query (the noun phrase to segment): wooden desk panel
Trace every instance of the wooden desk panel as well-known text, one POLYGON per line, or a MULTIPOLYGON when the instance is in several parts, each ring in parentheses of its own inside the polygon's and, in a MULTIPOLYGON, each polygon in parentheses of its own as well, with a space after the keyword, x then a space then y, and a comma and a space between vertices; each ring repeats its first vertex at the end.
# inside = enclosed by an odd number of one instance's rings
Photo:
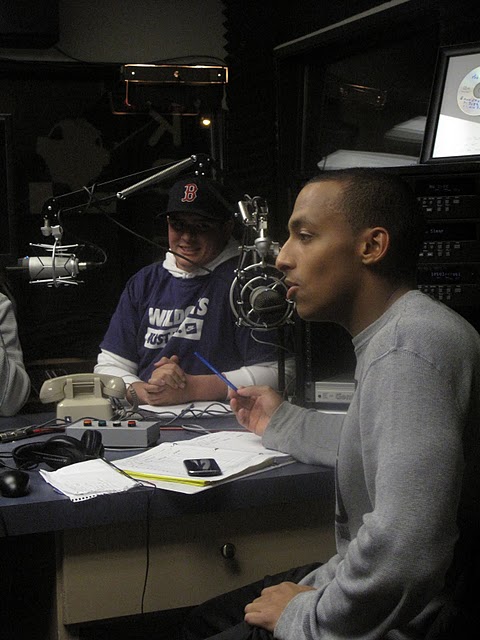
MULTIPOLYGON (((194 605, 214 596, 260 578, 267 573, 273 573, 310 562, 327 560, 335 550, 333 531, 333 501, 330 508, 315 502, 307 501, 296 505, 288 504, 219 513, 196 514, 169 519, 152 519, 150 531, 150 559, 143 613, 194 605), (234 557, 229 559, 222 556, 221 549, 225 543, 234 544, 236 551, 234 557)), ((142 595, 146 570, 146 527, 144 521, 121 525, 66 531, 62 534, 62 550, 58 576, 60 613, 63 624, 76 624, 89 621, 142 613, 142 595)))

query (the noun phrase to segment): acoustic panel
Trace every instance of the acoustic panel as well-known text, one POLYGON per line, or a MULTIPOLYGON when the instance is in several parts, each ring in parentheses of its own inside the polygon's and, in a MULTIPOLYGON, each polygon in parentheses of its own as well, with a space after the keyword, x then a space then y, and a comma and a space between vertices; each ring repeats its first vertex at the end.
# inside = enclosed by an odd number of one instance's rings
POLYGON ((15 0, 0 3, 0 46, 14 48, 47 48, 59 41, 59 21, 58 0, 15 0))

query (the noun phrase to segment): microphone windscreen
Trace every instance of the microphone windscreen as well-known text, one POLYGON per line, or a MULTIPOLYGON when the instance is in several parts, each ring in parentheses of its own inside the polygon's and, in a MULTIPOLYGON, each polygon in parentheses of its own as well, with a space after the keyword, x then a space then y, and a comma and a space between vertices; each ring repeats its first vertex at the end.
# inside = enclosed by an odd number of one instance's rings
POLYGON ((279 291, 266 287, 259 287, 253 291, 250 297, 250 301, 252 308, 258 315, 261 320, 267 322, 274 322, 279 321, 288 308, 288 303, 285 297, 279 291))

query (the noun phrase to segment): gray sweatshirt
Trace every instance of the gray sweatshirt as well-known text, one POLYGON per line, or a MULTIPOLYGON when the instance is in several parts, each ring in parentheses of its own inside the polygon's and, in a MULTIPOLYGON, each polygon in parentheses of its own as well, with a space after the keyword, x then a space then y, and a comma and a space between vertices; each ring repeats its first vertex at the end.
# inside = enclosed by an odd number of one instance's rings
POLYGON ((13 308, 10 299, 0 292, 0 416, 11 416, 18 412, 28 399, 30 388, 30 381, 23 362, 23 355, 18 336, 18 330, 13 308))
POLYGON ((480 426, 480 335, 460 316, 442 304, 417 291, 411 291, 398 300, 376 321, 353 339, 357 360, 355 376, 357 388, 346 416, 333 416, 283 403, 273 417, 264 435, 264 445, 290 453, 303 462, 327 464, 336 464, 336 555, 301 582, 317 589, 299 594, 287 605, 275 628, 275 637, 280 640, 411 639, 421 637, 446 598, 444 584, 458 534, 456 522, 464 468, 463 433, 480 426))

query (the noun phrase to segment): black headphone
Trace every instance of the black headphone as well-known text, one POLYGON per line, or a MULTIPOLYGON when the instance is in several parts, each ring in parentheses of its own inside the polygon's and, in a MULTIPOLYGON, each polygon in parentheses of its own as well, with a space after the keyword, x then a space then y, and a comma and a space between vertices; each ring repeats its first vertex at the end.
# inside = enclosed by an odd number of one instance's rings
POLYGON ((12 456, 17 467, 21 469, 31 469, 42 463, 46 463, 50 468, 55 470, 68 465, 92 459, 103 457, 104 451, 101 434, 98 430, 88 429, 82 435, 81 440, 65 435, 57 435, 44 442, 39 442, 22 445, 13 449, 12 456))

